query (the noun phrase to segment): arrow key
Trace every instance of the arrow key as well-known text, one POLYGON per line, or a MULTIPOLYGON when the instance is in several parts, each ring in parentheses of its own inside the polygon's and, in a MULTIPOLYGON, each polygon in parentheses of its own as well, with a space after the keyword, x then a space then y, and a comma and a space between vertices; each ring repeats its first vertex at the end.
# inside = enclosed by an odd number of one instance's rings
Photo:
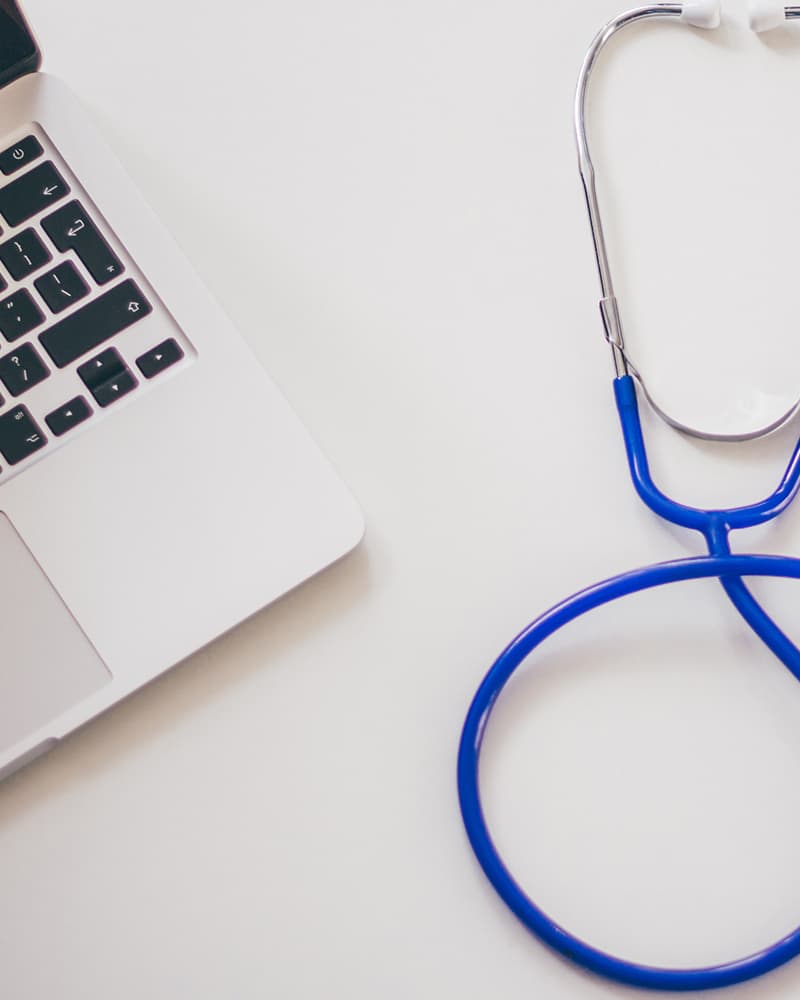
POLYGON ((126 370, 126 365, 118 351, 111 346, 77 368, 77 374, 91 392, 99 385, 120 374, 126 370))
POLYGON ((181 360, 184 356, 184 352, 175 340, 170 338, 147 352, 136 359, 136 364, 146 379, 150 379, 164 370, 181 360))
POLYGON ((46 416, 45 420, 51 432, 56 436, 62 435, 87 419, 91 414, 91 408, 83 396, 77 396, 46 416))
POLYGON ((121 373, 96 386, 91 392, 99 406, 106 407, 131 391, 139 384, 130 370, 126 369, 121 373))
POLYGON ((109 347, 94 358, 78 367, 77 371, 79 376, 90 391, 99 405, 105 408, 135 388, 138 384, 137 380, 126 366, 118 351, 109 347))

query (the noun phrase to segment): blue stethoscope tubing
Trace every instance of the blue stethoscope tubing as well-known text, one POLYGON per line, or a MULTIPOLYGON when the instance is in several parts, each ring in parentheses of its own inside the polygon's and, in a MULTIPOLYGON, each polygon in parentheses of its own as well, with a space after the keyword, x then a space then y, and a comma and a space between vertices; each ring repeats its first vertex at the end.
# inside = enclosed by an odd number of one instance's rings
POLYGON ((460 807, 468 838, 482 869, 500 896, 525 926, 562 955, 594 973, 625 984, 656 990, 686 991, 719 988, 755 978, 778 967, 800 954, 800 927, 762 950, 732 962, 694 969, 669 969, 634 963, 606 953, 577 938, 553 920, 527 896, 502 861, 493 842, 482 809, 479 785, 480 751, 492 710, 504 687, 521 663, 549 636, 592 609, 637 592, 675 582, 716 577, 740 615, 777 658, 800 680, 800 651, 778 627, 749 591, 742 577, 774 577, 800 579, 800 559, 782 556, 731 553, 728 532, 759 525, 777 516, 792 502, 800 486, 800 440, 777 489, 761 503, 730 509, 705 510, 679 504, 660 491, 651 478, 641 426, 634 379, 626 374, 613 382, 631 478, 638 495, 651 510, 673 524, 699 531, 706 541, 709 555, 662 563, 624 573, 587 588, 550 609, 519 634, 492 665, 472 701, 461 735, 457 770, 460 807))

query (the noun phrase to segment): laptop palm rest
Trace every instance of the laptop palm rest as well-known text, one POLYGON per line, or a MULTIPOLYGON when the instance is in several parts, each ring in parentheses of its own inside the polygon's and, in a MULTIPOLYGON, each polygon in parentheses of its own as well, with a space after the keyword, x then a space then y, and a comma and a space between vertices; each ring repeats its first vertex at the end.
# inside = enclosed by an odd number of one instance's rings
POLYGON ((0 512, 0 633, 3 649, 0 659, 0 752, 46 725, 109 682, 111 674, 59 596, 6 515, 0 512))

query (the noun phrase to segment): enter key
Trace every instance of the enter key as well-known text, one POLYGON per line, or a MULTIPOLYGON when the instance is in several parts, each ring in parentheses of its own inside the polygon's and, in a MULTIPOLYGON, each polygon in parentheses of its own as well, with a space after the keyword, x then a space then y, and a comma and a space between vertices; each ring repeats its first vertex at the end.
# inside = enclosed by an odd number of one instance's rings
POLYGON ((113 280, 123 271, 124 267, 80 202, 74 200, 42 220, 42 226, 56 248, 63 252, 74 250, 95 281, 101 285, 113 280))

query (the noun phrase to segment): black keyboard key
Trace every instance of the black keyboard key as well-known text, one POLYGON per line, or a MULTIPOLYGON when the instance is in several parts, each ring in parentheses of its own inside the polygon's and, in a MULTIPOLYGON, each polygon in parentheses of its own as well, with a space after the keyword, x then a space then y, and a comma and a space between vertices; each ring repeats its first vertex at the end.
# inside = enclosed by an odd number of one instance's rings
POLYGON ((62 368, 152 312, 152 308, 133 281, 126 280, 68 316, 40 334, 39 340, 57 367, 62 368))
POLYGON ((115 348, 110 348, 77 368, 78 374, 101 407, 106 407, 135 388, 139 384, 115 348))
POLYGON ((50 373, 39 355, 31 344, 26 343, 17 350, 0 358, 0 379, 12 397, 17 397, 47 378, 50 373))
POLYGON ((92 390, 92 394, 99 406, 106 407, 137 387, 138 382, 131 372, 126 368, 123 372, 108 380, 98 385, 92 390))
POLYGON ((14 181, 0 188, 0 212, 10 226, 15 227, 26 221, 67 195, 71 189, 52 163, 48 161, 34 168, 14 181))
POLYGON ((88 294, 89 288, 72 263, 66 262, 38 278, 34 283, 37 290, 53 313, 59 313, 88 294))
POLYGON ((184 358, 184 352, 174 339, 168 339, 136 359, 136 364, 146 379, 150 379, 172 365, 184 358))
POLYGON ((0 258, 12 277, 18 281, 23 279, 42 266, 52 260, 52 256, 34 230, 29 228, 18 234, 12 239, 0 244, 0 258))
POLYGON ((0 300, 0 331, 9 342, 13 342, 26 334, 44 321, 44 316, 30 294, 26 289, 22 289, 5 299, 0 300))
POLYGON ((51 432, 56 436, 62 435, 87 419, 92 413, 90 406, 82 396, 77 396, 46 416, 45 420, 51 432))
POLYGON ((16 144, 0 153, 0 170, 5 175, 11 175, 43 154, 43 149, 37 138, 33 135, 29 135, 21 140, 16 144))
POLYGON ((79 201, 72 201, 51 215, 42 220, 42 226, 58 250, 64 252, 71 249, 75 251, 95 281, 101 285, 112 280, 124 270, 123 266, 79 201))
POLYGON ((42 448, 47 442, 40 429, 34 421, 26 407, 19 406, 0 416, 0 452, 11 466, 16 464, 42 448))
POLYGON ((77 368, 77 373, 88 389, 92 390, 97 386, 123 372, 126 368, 126 364, 117 350, 112 347, 105 350, 95 357, 84 363, 77 368))

